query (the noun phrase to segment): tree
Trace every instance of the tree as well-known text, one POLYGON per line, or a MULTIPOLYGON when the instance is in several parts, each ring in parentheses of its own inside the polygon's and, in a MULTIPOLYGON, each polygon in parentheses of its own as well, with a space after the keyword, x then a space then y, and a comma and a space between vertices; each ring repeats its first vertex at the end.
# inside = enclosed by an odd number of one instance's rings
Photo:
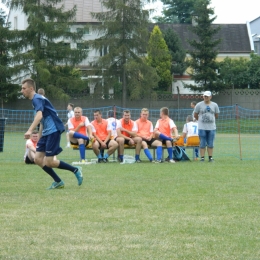
POLYGON ((191 79, 195 81, 195 85, 186 85, 186 87, 196 91, 201 91, 206 90, 217 91, 221 90, 223 86, 218 80, 217 70, 218 68, 218 63, 216 62, 216 58, 218 54, 217 47, 221 41, 221 39, 214 39, 214 37, 220 29, 220 27, 213 27, 212 23, 216 18, 216 16, 212 17, 214 15, 214 11, 210 6, 210 0, 198 0, 195 5, 195 13, 198 15, 196 19, 197 25, 195 26, 191 26, 190 29, 194 34, 194 39, 189 41, 192 48, 192 50, 188 52, 191 57, 188 63, 192 71, 190 74, 191 75, 191 79))
MULTIPOLYGON (((120 86, 115 82, 122 81, 122 106, 126 107, 127 96, 132 93, 132 81, 136 74, 136 69, 132 65, 134 62, 140 70, 140 74, 148 72, 145 62, 143 58, 145 53, 148 37, 148 29, 149 13, 147 10, 143 10, 143 1, 137 0, 103 0, 102 2, 105 11, 98 13, 93 13, 92 16, 102 24, 97 29, 100 37, 91 43, 92 47, 99 51, 101 50, 102 55, 93 66, 96 67, 97 74, 102 75, 105 90, 106 88, 116 85, 120 86)), ((139 78, 139 89, 144 88, 151 92, 153 88, 157 83, 150 80, 148 85, 146 80, 148 76, 144 75, 139 78)), ((149 73, 153 71, 150 69, 149 73)))
MULTIPOLYGON (((160 20, 166 23, 173 23, 190 24, 192 21, 192 14, 194 10, 194 7, 196 0, 162 0, 162 4, 163 3, 165 7, 162 12, 163 16, 159 19, 160 20)), ((158 20, 158 17, 156 19, 158 20)))
POLYGON ((249 84, 250 88, 259 89, 260 87, 260 56, 257 55, 252 53, 251 55, 251 59, 249 63, 248 72, 249 84))
POLYGON ((232 89, 239 88, 247 88, 249 83, 248 70, 250 61, 247 59, 242 58, 238 59, 232 59, 228 57, 223 60, 223 61, 219 63, 219 79, 225 87, 226 88, 234 88, 232 89))
POLYGON ((172 63, 171 69, 171 73, 173 74, 177 74, 182 75, 186 69, 187 67, 186 62, 185 64, 186 55, 186 51, 183 49, 181 41, 177 34, 175 33, 173 29, 169 28, 164 32, 164 38, 167 45, 172 58, 171 65, 172 63))
POLYGON ((9 48, 11 47, 12 43, 13 42, 9 42, 13 39, 13 35, 12 33, 9 29, 10 25, 6 23, 6 15, 4 11, 5 10, 0 9, 0 36, 1 34, 0 41, 0 96, 2 107, 3 110, 3 103, 17 96, 19 88, 18 84, 13 84, 11 78, 15 70, 15 68, 11 67, 11 58, 9 54, 9 48))
POLYGON ((171 67, 171 61, 172 59, 169 50, 165 41, 163 37, 163 35, 158 25, 156 25, 151 33, 150 38, 148 44, 148 55, 147 59, 149 65, 155 68, 157 73, 160 78, 160 80, 158 84, 158 90, 167 91, 172 82, 171 67))
POLYGON ((24 75, 28 75, 35 79, 37 86, 42 88, 46 88, 49 96, 53 93, 55 97, 62 98, 69 98, 61 85, 57 86, 56 83, 63 79, 74 91, 78 91, 82 85, 82 81, 80 77, 76 79, 71 74, 75 66, 87 57, 87 52, 85 49, 71 48, 71 44, 83 43, 83 29, 76 32, 71 32, 70 28, 73 24, 76 11, 75 5, 70 11, 64 11, 64 7, 60 4, 63 0, 50 0, 46 1, 34 0, 12 0, 10 3, 12 9, 21 8, 27 17, 28 27, 24 30, 16 31, 16 39, 13 51, 13 59, 14 64, 19 65, 20 70, 16 80, 20 82, 20 77, 24 77, 24 75), (57 67, 62 67, 65 66, 68 73, 57 74, 57 67), (59 75, 62 77, 59 80, 59 75))

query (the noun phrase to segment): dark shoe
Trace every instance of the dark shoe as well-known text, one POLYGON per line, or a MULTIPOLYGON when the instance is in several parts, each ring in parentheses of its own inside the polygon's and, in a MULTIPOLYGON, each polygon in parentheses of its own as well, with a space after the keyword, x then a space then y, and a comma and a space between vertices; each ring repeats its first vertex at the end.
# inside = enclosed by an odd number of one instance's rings
POLYGON ((201 158, 200 162, 205 162, 205 159, 203 158, 201 158))
POLYGON ((103 158, 103 163, 107 163, 108 161, 108 159, 107 158, 103 158))
POLYGON ((139 159, 138 159, 134 162, 139 163, 143 162, 139 159))
POLYGON ((102 158, 98 158, 98 163, 102 163, 103 161, 103 159, 102 158))
POLYGON ((208 162, 213 163, 214 161, 214 159, 212 158, 208 160, 210 161, 208 162))
POLYGON ((155 160, 154 163, 163 163, 163 161, 161 160, 155 160))

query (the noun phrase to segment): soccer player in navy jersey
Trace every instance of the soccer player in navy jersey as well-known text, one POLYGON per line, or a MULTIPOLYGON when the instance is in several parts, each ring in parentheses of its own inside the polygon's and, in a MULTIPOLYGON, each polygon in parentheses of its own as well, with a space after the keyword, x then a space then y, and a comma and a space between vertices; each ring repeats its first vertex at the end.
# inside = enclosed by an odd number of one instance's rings
POLYGON ((78 185, 82 185, 83 179, 82 171, 81 167, 75 167, 68 164, 62 161, 55 159, 55 156, 59 154, 62 150, 60 144, 61 134, 65 131, 64 126, 62 122, 58 116, 56 111, 49 100, 43 96, 36 93, 36 87, 35 83, 33 79, 28 78, 22 81, 22 85, 21 92, 25 98, 32 100, 32 104, 34 109, 36 113, 34 119, 34 120, 28 130, 24 135, 25 139, 28 139, 39 123, 41 123, 40 132, 40 139, 37 144, 36 151, 35 159, 35 163, 39 166, 48 174, 52 177, 54 181, 48 189, 57 189, 64 188, 64 183, 52 168, 57 168, 70 171, 74 174, 78 181, 78 185))

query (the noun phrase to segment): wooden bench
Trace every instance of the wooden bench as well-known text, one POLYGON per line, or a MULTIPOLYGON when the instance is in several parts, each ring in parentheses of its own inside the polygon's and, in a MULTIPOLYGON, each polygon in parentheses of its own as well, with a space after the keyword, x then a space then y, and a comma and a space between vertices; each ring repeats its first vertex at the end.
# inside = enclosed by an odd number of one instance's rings
MULTIPOLYGON (((176 145, 183 148, 184 149, 192 149, 193 151, 193 161, 196 157, 196 153, 195 150, 198 149, 199 149, 199 138, 196 136, 187 138, 186 146, 184 143, 184 140, 182 136, 180 138, 175 144, 176 145)), ((135 149, 135 146, 124 145, 124 149, 127 150, 131 150, 135 149)), ((153 158, 155 158, 156 147, 150 147, 148 148, 153 150, 153 158)), ((79 146, 77 145, 72 145, 71 143, 71 148, 73 148, 73 150, 79 150, 79 146)), ((92 150, 92 146, 91 141, 87 147, 86 145, 86 150, 92 150)), ((162 145, 163 149, 167 149, 166 145, 162 145)), ((113 159, 115 159, 115 152, 113 155, 113 159)), ((163 157, 162 159, 164 159, 163 157)))

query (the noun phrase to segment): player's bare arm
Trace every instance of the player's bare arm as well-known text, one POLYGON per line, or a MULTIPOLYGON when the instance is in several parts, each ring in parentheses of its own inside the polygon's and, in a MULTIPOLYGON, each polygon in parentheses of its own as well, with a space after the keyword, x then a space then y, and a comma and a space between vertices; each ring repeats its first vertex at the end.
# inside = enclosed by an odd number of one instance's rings
POLYGON ((178 141, 180 138, 180 137, 178 133, 178 130, 175 126, 172 130, 173 134, 174 132, 174 136, 178 141))
POLYGON ((27 131, 24 135, 25 140, 26 139, 29 139, 33 130, 39 125, 42 119, 42 111, 37 111, 36 115, 35 115, 33 123, 31 125, 27 131))
POLYGON ((198 119, 198 113, 195 112, 194 115, 194 117, 197 121, 198 119))
POLYGON ((93 138, 92 128, 89 124, 87 127, 87 129, 88 135, 90 140, 94 139, 93 138))
POLYGON ((215 114, 215 118, 218 119, 219 114, 215 114))

